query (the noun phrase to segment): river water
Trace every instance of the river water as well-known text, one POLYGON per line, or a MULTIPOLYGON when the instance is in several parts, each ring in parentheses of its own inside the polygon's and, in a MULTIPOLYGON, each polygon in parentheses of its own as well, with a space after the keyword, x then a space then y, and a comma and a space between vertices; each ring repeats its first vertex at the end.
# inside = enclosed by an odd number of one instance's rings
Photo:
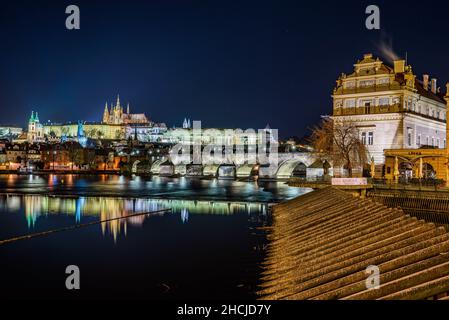
POLYGON ((212 179, 208 180, 182 178, 102 176, 50 175, 36 176, 0 175, 0 240, 72 226, 164 209, 171 209, 165 213, 141 215, 130 218, 110 221, 76 229, 0 245, 0 296, 12 298, 101 298, 198 299, 255 298, 254 292, 258 282, 259 265, 263 257, 266 238, 260 227, 270 223, 269 205, 298 196, 311 190, 289 187, 280 182, 242 182, 212 179), (65 286, 67 275, 64 270, 70 265, 76 265, 80 271, 80 290, 67 290, 65 286))

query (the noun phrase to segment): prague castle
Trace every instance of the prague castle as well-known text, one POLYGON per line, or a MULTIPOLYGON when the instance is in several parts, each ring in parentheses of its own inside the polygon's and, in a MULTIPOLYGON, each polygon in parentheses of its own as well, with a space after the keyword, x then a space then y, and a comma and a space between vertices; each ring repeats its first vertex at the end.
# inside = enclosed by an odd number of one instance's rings
MULTIPOLYGON (((125 139, 136 136, 141 137, 143 141, 145 137, 150 137, 156 127, 160 125, 165 126, 164 124, 156 124, 151 122, 144 113, 138 114, 134 114, 130 113, 130 108, 128 104, 125 112, 120 102, 120 98, 118 95, 115 105, 111 105, 109 110, 107 103, 104 109, 102 122, 83 122, 85 137, 93 139, 125 139)), ((66 123, 62 124, 54 123, 47 123, 43 125, 44 130, 44 134, 51 138, 72 137, 77 137, 78 123, 66 123)), ((161 130, 155 130, 158 132, 161 130)))

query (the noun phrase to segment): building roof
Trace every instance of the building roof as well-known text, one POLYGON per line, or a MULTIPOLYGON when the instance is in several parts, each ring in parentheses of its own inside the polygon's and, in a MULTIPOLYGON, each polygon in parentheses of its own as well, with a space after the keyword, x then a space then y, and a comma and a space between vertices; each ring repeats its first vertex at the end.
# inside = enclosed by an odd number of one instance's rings
POLYGON ((415 80, 415 88, 417 89, 417 93, 429 99, 431 99, 437 101, 441 103, 446 104, 446 102, 444 98, 445 95, 441 92, 433 93, 429 88, 428 90, 424 89, 424 86, 422 81, 420 80, 415 80))
POLYGON ((389 208, 370 200, 357 198, 343 191, 329 187, 315 191, 278 205, 273 208, 274 222, 269 235, 270 242, 264 266, 263 281, 259 293, 263 299, 422 299, 447 296, 449 290, 449 235, 444 228, 405 215, 402 210, 389 208), (366 283, 368 276, 366 269, 370 266, 378 266, 380 273, 380 288, 373 290, 367 289, 366 283))
MULTIPOLYGON (((371 54, 365 54, 363 59, 357 61, 357 62, 354 66, 353 72, 349 74, 344 74, 338 79, 349 79, 364 76, 386 75, 390 75, 394 77, 394 80, 387 89, 397 89, 406 88, 406 77, 415 77, 414 88, 420 95, 432 100, 445 104, 444 95, 442 92, 433 93, 431 88, 425 89, 422 80, 418 80, 413 73, 410 66, 405 66, 405 61, 403 61, 405 70, 402 72, 395 72, 394 68, 390 66, 378 58, 374 58, 371 54)), ((339 81, 335 89, 335 93, 342 93, 343 88, 341 80, 339 81)))

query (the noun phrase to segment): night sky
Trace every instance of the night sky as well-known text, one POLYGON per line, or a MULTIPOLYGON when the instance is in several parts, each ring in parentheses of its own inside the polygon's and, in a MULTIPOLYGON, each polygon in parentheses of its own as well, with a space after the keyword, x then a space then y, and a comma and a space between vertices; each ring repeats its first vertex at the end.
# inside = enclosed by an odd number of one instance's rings
POLYGON ((365 53, 384 54, 381 45, 390 45, 399 57, 408 52, 408 60, 419 77, 424 73, 437 77, 442 88, 449 79, 448 1, 430 1, 419 4, 409 1, 230 1, 206 0, 98 1, 36 1, 9 1, 0 6, 0 35, 2 47, 0 54, 0 123, 25 125, 32 109, 38 111, 41 121, 97 121, 101 119, 105 101, 114 101, 118 92, 123 103, 130 102, 132 112, 144 112, 154 121, 180 126, 184 117, 203 121, 203 127, 246 128, 263 128, 268 123, 284 137, 303 134, 318 121, 320 116, 331 112, 331 92, 337 78, 342 72, 351 73, 353 63, 365 53), (365 29, 365 7, 376 3, 381 9, 381 31, 372 31, 365 29), (81 13, 81 29, 74 31, 65 29, 65 7, 71 4, 79 5, 81 13))

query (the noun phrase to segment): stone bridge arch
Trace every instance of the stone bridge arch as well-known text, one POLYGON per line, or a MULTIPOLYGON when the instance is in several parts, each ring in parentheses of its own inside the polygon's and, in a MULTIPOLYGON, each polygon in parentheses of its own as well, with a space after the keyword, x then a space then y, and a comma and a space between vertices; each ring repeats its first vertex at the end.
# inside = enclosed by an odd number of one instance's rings
POLYGON ((300 171, 303 172, 304 178, 306 178, 307 172, 307 167, 309 167, 312 163, 312 158, 298 157, 297 158, 293 158, 285 160, 279 163, 278 170, 277 169, 276 177, 280 179, 287 179, 292 177, 295 170, 295 169, 300 168, 300 171))
POLYGON ((206 176, 211 176, 216 177, 218 174, 218 170, 220 165, 218 164, 211 164, 209 165, 205 165, 203 168, 203 175, 206 176))
POLYGON ((136 174, 137 172, 137 167, 141 161, 139 160, 137 160, 133 162, 131 170, 131 173, 136 174))
POLYGON ((150 173, 151 167, 152 167, 150 161, 148 160, 135 160, 132 165, 131 169, 131 173, 133 174, 146 173, 144 174, 150 173))
POLYGON ((249 177, 253 175, 254 173, 258 172, 259 166, 260 165, 254 164, 245 164, 238 167, 237 166, 236 172, 236 176, 240 178, 249 177))
POLYGON ((152 174, 159 174, 160 172, 160 168, 161 164, 166 160, 164 159, 159 159, 155 161, 154 161, 151 167, 151 170, 150 170, 152 174))

